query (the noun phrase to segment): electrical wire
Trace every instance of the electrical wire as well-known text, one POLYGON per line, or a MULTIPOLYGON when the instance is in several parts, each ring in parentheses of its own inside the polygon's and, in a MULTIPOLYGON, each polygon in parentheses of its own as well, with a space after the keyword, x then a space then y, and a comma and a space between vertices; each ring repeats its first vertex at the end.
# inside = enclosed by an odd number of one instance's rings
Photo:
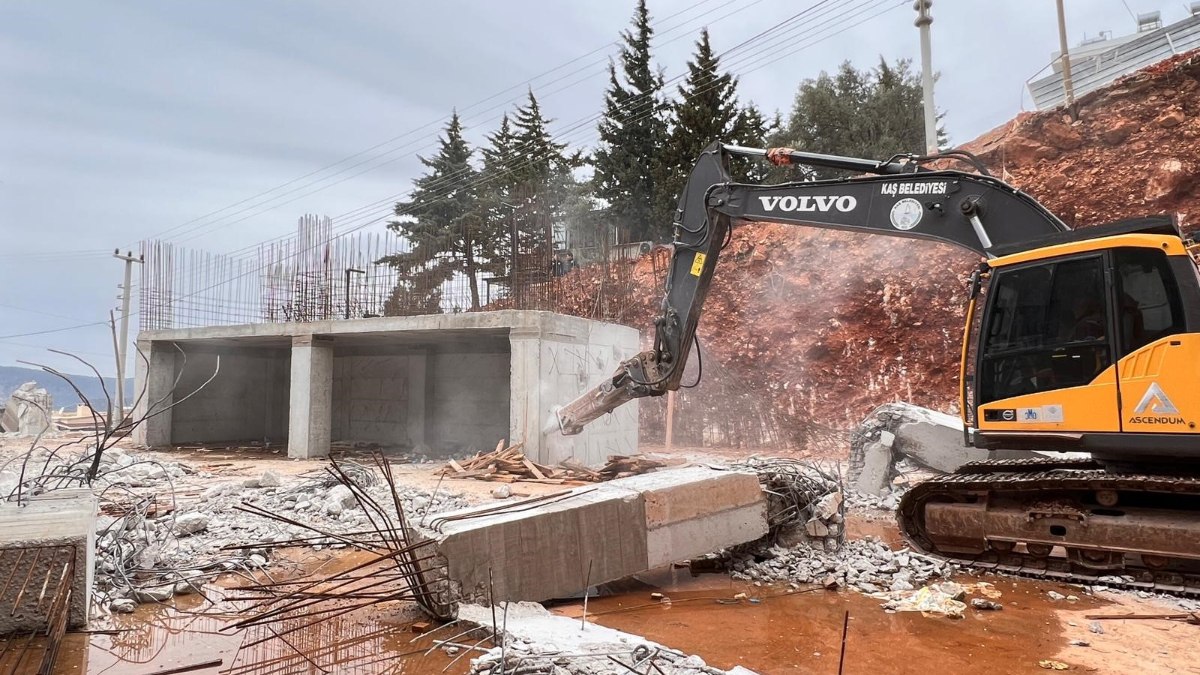
MULTIPOLYGON (((832 26, 837 26, 850 18, 854 18, 872 9, 883 9, 868 17, 841 27, 834 32, 821 36, 812 36, 816 39, 805 42, 798 38, 789 44, 798 46, 782 54, 775 50, 771 50, 764 62, 762 53, 750 55, 749 62, 753 63, 755 67, 742 71, 743 75, 760 69, 790 55, 826 40, 905 4, 875 0, 858 5, 852 9, 843 12, 833 20, 820 25, 816 28, 818 32, 832 26)), ((345 229, 336 236, 340 237, 386 219, 403 214, 398 212, 367 218, 360 218, 355 221, 341 225, 345 229)), ((195 296, 226 284, 238 278, 262 271, 267 266, 263 265, 226 279, 188 294, 181 296, 176 300, 195 296)), ((451 177, 447 177, 444 183, 451 183, 441 196, 435 195, 433 202, 446 199, 451 192, 461 187, 461 183, 455 184, 451 177)), ((596 114, 574 125, 568 132, 577 130, 581 127, 602 118, 603 114, 596 114)), ((508 175, 538 159, 534 156, 516 167, 509 167, 508 175)), ((655 111, 640 112, 640 116, 626 121, 631 121, 643 119, 655 111)), ((794 16, 779 23, 780 27, 795 20, 794 16)), ((293 258, 307 253, 308 249, 296 251, 293 258)), ((685 76, 681 75, 664 84, 664 88, 670 83, 681 79, 685 76)), ((487 183, 487 179, 479 179, 474 184, 487 183)), ((819 3, 808 9, 813 10, 825 3, 819 3)), ((563 139, 561 133, 555 140, 562 143, 563 139)), ((727 56, 731 50, 721 53, 721 57, 727 56)), ((703 93, 710 89, 697 90, 696 94, 703 93)), ((493 179, 497 179, 506 176, 502 173, 493 179)), ((388 201, 405 193, 386 199, 388 201)), ((139 312, 132 311, 131 316, 139 312)), ((727 73, 731 68, 726 68, 727 73)), ((645 105, 640 107, 649 107, 645 105)))

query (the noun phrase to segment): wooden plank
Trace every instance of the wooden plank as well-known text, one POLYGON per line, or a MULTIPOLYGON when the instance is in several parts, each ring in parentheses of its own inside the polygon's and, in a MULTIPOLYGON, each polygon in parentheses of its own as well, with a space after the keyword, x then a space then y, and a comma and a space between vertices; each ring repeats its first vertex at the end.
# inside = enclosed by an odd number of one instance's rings
POLYGON ((451 458, 449 462, 450 467, 454 469, 456 473, 464 473, 466 470, 453 459, 451 458))
POLYGON ((540 479, 546 479, 546 476, 538 469, 536 465, 527 459, 523 459, 523 463, 526 468, 533 474, 535 478, 540 479))

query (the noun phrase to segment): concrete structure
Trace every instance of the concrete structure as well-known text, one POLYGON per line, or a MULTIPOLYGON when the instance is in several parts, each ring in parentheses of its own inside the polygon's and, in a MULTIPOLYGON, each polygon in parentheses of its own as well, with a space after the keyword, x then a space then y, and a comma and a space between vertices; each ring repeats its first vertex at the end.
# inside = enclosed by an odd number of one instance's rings
POLYGON ((67 581, 71 586, 68 627, 86 626, 93 583, 97 501, 90 489, 64 489, 33 497, 19 505, 15 502, 0 502, 0 570, 14 581, 0 588, 0 635, 35 630, 44 630, 48 622, 51 599, 59 589, 62 571, 69 558, 73 558, 73 577, 67 581))
POLYGON ((640 572, 760 538, 767 533, 766 500, 755 474, 690 467, 655 472, 574 489, 551 497, 513 502, 501 511, 492 503, 430 518, 416 538, 436 539, 437 558, 429 560, 428 578, 445 581, 436 585, 442 603, 504 601, 542 601, 583 591, 588 586, 617 580, 640 572))
POLYGON ((16 389, 8 399, 0 418, 0 431, 22 436, 33 437, 53 430, 50 417, 53 410, 52 397, 45 388, 40 387, 34 382, 27 382, 16 389))
POLYGON ((287 442, 289 457, 313 457, 327 455, 331 441, 362 441, 447 455, 494 448, 499 439, 523 443, 527 457, 549 465, 570 457, 591 464, 601 463, 610 455, 637 452, 637 406, 631 404, 596 422, 578 437, 562 437, 555 425, 553 409, 585 391, 639 351, 639 333, 631 328, 545 312, 505 311, 299 323, 263 324, 148 331, 139 334, 135 393, 139 401, 133 419, 152 415, 134 431, 135 441, 151 447, 194 442, 287 442))
MULTIPOLYGON (((1192 2, 1191 14, 1182 20, 1164 27, 1156 16, 1154 22, 1139 25, 1138 32, 1120 37, 1103 37, 1087 41, 1076 48, 1068 50, 1075 98, 1105 86, 1122 76, 1147 67, 1166 58, 1200 47, 1200 6, 1192 2)), ((1065 99, 1060 51, 1051 56, 1050 73, 1042 78, 1037 75, 1026 84, 1038 110, 1042 110, 1062 105, 1065 99)))

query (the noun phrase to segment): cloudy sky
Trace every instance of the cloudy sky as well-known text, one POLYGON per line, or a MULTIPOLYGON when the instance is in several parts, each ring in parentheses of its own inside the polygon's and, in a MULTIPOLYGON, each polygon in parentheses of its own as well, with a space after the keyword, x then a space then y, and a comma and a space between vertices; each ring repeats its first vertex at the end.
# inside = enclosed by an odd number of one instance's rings
MULTIPOLYGON (((491 130, 500 114, 532 86, 563 140, 584 148, 594 141, 594 124, 579 124, 599 112, 614 39, 628 23, 634 2, 526 0, 421 2, 274 0, 211 0, 203 2, 0 0, 0 366, 24 359, 63 364, 45 348, 69 349, 112 373, 111 338, 104 326, 62 329, 106 320, 123 270, 111 254, 153 236, 221 253, 289 234, 300 214, 337 215, 400 196, 420 170, 415 155, 427 152, 450 109, 458 108, 474 141, 491 130)), ((650 0, 658 62, 669 78, 681 73, 699 29, 708 25, 716 50, 725 51, 809 7, 806 23, 770 41, 753 40, 727 55, 726 65, 741 78, 740 94, 768 111, 788 110, 799 82, 848 59, 859 66, 920 54, 910 0, 650 0)), ((965 142, 1031 106, 1023 83, 1046 65, 1057 46, 1054 0, 936 0, 933 9, 933 59, 940 78, 935 98, 953 142, 965 142)), ((1108 29, 1119 35, 1134 31, 1132 13, 1162 9, 1167 23, 1184 17, 1184 4, 1142 0, 1066 0, 1070 43, 1108 29)))

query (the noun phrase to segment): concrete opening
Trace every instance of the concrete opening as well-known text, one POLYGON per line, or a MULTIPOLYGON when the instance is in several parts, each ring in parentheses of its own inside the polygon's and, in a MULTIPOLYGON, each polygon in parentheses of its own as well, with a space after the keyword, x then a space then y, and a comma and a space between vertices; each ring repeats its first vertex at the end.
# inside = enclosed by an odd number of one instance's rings
POLYGON ((182 351, 175 354, 173 373, 178 383, 175 393, 177 401, 193 391, 193 396, 182 401, 171 410, 170 442, 174 444, 260 442, 282 445, 288 434, 290 375, 290 349, 283 347, 248 347, 233 345, 180 345, 182 351), (216 377, 205 385, 215 371, 216 377))
POLYGON ((437 340, 391 337, 387 339, 349 338, 336 340, 333 352, 331 438, 333 442, 376 444, 386 449, 420 450, 424 454, 446 456, 491 449, 499 439, 509 437, 511 351, 507 333, 482 334, 476 333, 438 335, 437 340))

